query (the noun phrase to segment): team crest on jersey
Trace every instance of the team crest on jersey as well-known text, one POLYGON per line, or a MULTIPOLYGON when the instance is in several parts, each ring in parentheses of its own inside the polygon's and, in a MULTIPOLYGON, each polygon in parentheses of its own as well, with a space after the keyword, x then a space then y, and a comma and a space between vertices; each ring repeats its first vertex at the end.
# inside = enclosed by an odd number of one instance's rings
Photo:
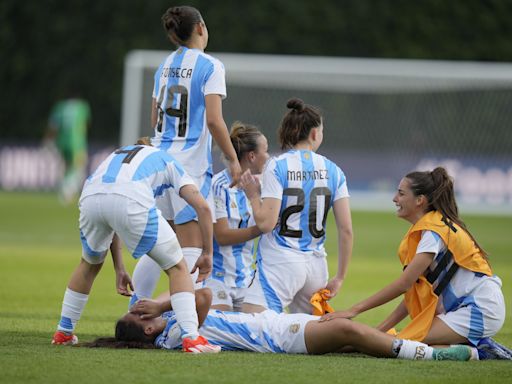
POLYGON ((300 330, 300 324, 298 323, 294 323, 296 324, 291 324, 289 328, 290 333, 295 334, 300 330))
POLYGON ((303 155, 306 160, 309 160, 311 156, 310 156, 309 152, 305 152, 303 155))
POLYGON ((225 291, 219 291, 217 294, 218 299, 223 300, 227 299, 227 295, 225 291))

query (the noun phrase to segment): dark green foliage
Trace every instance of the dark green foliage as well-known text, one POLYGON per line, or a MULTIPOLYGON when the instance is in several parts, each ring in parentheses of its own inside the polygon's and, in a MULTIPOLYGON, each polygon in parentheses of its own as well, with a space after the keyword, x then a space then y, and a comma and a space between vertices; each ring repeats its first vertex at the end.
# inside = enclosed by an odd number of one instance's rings
MULTIPOLYGON (((79 93, 92 103, 93 120, 90 139, 116 144, 119 133, 124 56, 132 49, 171 49, 160 24, 160 17, 166 8, 177 3, 160 0, 103 1, 69 0, 27 1, 3 0, 0 5, 0 140, 38 140, 45 128, 48 111, 55 100, 71 93, 79 93)), ((341 56, 502 61, 512 61, 512 2, 503 0, 442 1, 438 0, 412 1, 334 0, 306 1, 264 0, 239 2, 234 0, 220 1, 197 0, 187 2, 201 10, 210 31, 209 51, 216 52, 295 54, 341 56)))

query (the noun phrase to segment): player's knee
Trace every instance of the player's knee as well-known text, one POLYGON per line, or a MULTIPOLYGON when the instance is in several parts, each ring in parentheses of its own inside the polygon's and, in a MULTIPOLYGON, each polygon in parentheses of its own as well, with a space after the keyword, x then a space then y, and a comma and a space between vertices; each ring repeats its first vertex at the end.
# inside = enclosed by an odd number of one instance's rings
POLYGON ((358 323, 356 323, 348 319, 341 318, 337 318, 332 321, 335 321, 336 332, 345 336, 346 337, 358 337, 362 335, 362 330, 358 323))

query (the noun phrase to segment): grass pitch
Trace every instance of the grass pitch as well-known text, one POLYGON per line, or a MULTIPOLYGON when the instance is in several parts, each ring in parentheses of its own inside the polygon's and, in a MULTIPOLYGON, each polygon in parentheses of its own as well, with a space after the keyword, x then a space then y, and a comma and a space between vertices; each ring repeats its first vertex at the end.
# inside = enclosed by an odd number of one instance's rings
MULTIPOLYGON (((215 356, 191 356, 180 353, 157 350, 109 350, 50 346, 50 340, 60 315, 60 307, 65 287, 72 271, 79 261, 81 249, 78 233, 78 210, 74 207, 65 208, 59 205, 54 194, 0 193, 0 383, 79 383, 104 382, 111 383, 169 382, 234 383, 341 383, 359 382, 406 383, 425 381, 432 383, 455 383, 512 382, 512 362, 491 361, 483 362, 409 362, 390 359, 378 359, 357 355, 299 356, 225 352, 215 356)), ((400 274, 401 269, 396 253, 399 242, 408 227, 407 223, 396 218, 393 213, 353 212, 355 243, 353 257, 345 284, 332 303, 335 308, 344 308, 373 293, 400 274)), ((509 309, 504 327, 495 339, 512 347, 512 316, 510 311, 512 294, 512 217, 464 216, 465 221, 479 241, 489 251, 494 272, 502 278, 505 297, 509 309)), ((127 299, 115 294, 114 275, 111 261, 107 261, 94 286, 87 306, 76 331, 81 341, 112 334, 115 321, 127 309, 127 299)), ((364 313, 356 320, 376 326, 398 302, 364 313)), ((329 218, 327 247, 331 271, 335 270, 335 225, 329 218)), ((128 271, 133 270, 134 262, 125 250, 125 261, 128 271)), ((158 288, 166 289, 163 278, 158 288)))

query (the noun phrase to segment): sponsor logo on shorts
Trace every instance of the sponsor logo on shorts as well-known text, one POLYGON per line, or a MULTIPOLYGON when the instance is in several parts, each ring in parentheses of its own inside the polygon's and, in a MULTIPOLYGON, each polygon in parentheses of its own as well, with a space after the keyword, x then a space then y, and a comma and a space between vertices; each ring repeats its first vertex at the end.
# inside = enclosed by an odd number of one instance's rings
POLYGON ((300 330, 300 324, 298 323, 294 323, 296 324, 291 324, 289 328, 290 333, 295 334, 300 330))
POLYGON ((225 291, 218 291, 217 294, 218 299, 224 300, 227 299, 227 295, 225 291))

